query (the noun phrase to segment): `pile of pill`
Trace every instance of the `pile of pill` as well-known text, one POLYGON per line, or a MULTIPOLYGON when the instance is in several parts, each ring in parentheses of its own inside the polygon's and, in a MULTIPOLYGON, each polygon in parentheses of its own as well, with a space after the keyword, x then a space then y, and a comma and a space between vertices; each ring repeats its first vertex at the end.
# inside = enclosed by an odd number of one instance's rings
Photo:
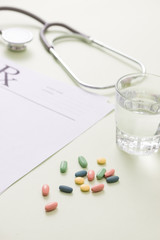
MULTIPOLYGON (((75 173, 75 183, 76 185, 80 185, 80 190, 83 192, 89 192, 90 190, 91 189, 92 192, 95 193, 102 191, 104 189, 104 185, 103 183, 97 184, 93 186, 90 188, 90 186, 89 184, 85 184, 85 180, 84 177, 87 177, 88 181, 90 182, 94 180, 96 176, 97 181, 102 179, 105 178, 107 183, 114 183, 118 181, 119 179, 119 177, 115 175, 115 169, 106 170, 106 168, 102 167, 97 173, 96 175, 95 172, 93 169, 88 170, 80 170, 75 173)), ((58 205, 58 203, 56 202, 49 202, 45 207, 45 211, 48 212, 56 209, 58 205)), ((59 188, 60 191, 66 193, 71 193, 73 192, 73 188, 69 186, 64 185, 60 185, 59 188)), ((79 156, 78 159, 79 164, 83 169, 87 168, 88 164, 86 159, 82 156, 79 156)), ((66 173, 68 165, 67 161, 62 161, 60 164, 60 172, 62 173, 66 173)), ((49 192, 49 186, 46 184, 45 183, 42 187, 42 195, 44 196, 48 196, 49 192)), ((96 160, 99 165, 105 165, 106 163, 106 159, 104 158, 100 158, 96 160)))
MULTIPOLYGON (((80 188, 82 192, 86 192, 90 191, 90 187, 89 185, 84 183, 84 178, 86 175, 89 182, 94 180, 96 176, 97 180, 102 180, 100 179, 105 178, 107 183, 113 183, 118 181, 119 179, 119 177, 118 176, 114 176, 115 170, 113 169, 108 170, 110 171, 106 171, 106 168, 101 168, 97 173, 97 174, 94 173, 96 172, 92 169, 88 170, 88 173, 86 170, 82 170, 75 173, 75 183, 79 185, 81 185, 80 188)), ((104 188, 104 184, 100 183, 102 184, 96 184, 96 185, 91 187, 91 191, 94 193, 102 191, 104 188)), ((82 168, 87 168, 88 164, 86 160, 83 156, 79 156, 78 159, 78 161, 79 163, 82 168)), ((99 165, 105 165, 106 163, 106 159, 104 158, 100 158, 96 160, 99 165)))

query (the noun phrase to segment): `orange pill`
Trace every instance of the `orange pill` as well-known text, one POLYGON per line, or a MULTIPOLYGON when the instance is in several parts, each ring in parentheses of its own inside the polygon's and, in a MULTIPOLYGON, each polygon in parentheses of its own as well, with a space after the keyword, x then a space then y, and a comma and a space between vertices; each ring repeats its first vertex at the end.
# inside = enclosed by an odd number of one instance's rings
POLYGON ((104 176, 106 178, 114 175, 115 171, 115 169, 110 169, 108 172, 107 170, 104 176))
POLYGON ((84 178, 80 177, 76 177, 75 179, 75 183, 79 185, 85 184, 84 183, 84 178))
POLYGON ((43 196, 47 196, 49 193, 49 185, 48 184, 44 184, 42 187, 42 194, 43 196))
POLYGON ((92 192, 99 192, 103 190, 104 188, 104 184, 100 184, 96 185, 91 188, 92 192))
POLYGON ((45 205, 45 211, 48 212, 49 212, 56 209, 58 205, 58 203, 56 202, 50 202, 52 203, 47 203, 49 204, 45 205))
POLYGON ((104 158, 99 158, 98 160, 97 158, 97 163, 101 165, 107 164, 106 163, 106 159, 104 158))
POLYGON ((80 187, 81 191, 84 192, 89 192, 90 190, 90 186, 86 184, 82 184, 80 187))

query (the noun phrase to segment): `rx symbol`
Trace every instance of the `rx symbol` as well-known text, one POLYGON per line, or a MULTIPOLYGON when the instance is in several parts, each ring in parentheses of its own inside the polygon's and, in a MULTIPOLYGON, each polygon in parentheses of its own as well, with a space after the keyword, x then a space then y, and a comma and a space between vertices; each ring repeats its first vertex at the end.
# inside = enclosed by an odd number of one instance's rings
POLYGON ((4 68, 0 69, 0 75, 4 77, 1 79, 0 80, 1 81, 3 81, 4 85, 8 87, 9 85, 9 81, 13 81, 16 80, 12 75, 16 75, 20 73, 19 70, 16 69, 10 66, 6 65, 4 68))

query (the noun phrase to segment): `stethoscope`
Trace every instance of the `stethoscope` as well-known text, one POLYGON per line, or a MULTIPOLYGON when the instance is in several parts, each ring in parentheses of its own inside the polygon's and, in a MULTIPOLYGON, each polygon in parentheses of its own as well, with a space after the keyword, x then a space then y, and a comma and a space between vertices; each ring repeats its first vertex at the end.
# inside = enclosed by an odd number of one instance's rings
MULTIPOLYGON (((41 18, 32 13, 25 10, 13 7, 9 7, 5 6, 6 7, 0 7, 0 10, 6 10, 18 12, 24 14, 33 18, 42 24, 43 26, 40 31, 40 38, 44 46, 49 53, 54 56, 54 57, 68 73, 72 78, 75 82, 81 86, 93 89, 107 89, 115 87, 115 85, 100 86, 96 86, 89 84, 86 83, 80 80, 71 70, 58 54, 55 49, 53 43, 58 40, 63 39, 75 38, 85 42, 88 44, 95 45, 102 48, 102 49, 106 49, 122 57, 137 65, 140 69, 142 73, 145 73, 145 68, 143 64, 137 60, 101 42, 87 35, 82 33, 67 25, 63 23, 56 22, 48 23, 41 18), (45 36, 45 34, 49 28, 54 26, 58 26, 66 29, 70 31, 71 33, 72 34, 67 34, 56 37, 51 44, 48 41, 45 36)), ((4 30, 0 30, 2 37, 8 44, 9 49, 13 51, 21 51, 25 49, 25 44, 31 41, 32 39, 32 34, 28 31, 18 28, 11 28, 4 30)))

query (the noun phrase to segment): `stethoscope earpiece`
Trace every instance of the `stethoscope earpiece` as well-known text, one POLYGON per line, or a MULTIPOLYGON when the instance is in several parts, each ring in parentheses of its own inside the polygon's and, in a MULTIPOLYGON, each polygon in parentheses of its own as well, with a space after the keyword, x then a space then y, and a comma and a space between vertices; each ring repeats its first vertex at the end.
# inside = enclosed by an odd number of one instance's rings
POLYGON ((30 31, 20 28, 8 28, 10 29, 2 30, 2 37, 4 41, 8 43, 8 49, 12 51, 16 51, 16 52, 25 50, 26 49, 26 45, 25 44, 29 42, 33 39, 33 35, 30 31))

